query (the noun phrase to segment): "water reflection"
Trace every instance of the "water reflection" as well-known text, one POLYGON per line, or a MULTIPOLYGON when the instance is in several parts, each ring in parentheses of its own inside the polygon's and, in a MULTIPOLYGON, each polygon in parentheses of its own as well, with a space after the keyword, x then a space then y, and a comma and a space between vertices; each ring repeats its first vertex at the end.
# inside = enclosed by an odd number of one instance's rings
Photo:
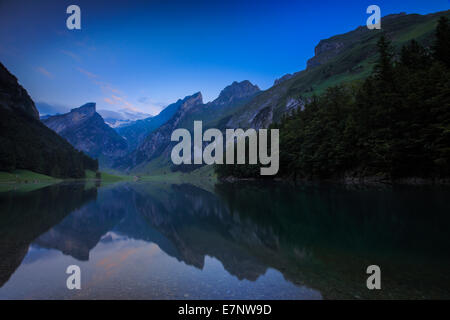
POLYGON ((12 192, 0 193, 0 287, 8 280, 13 272, 20 264, 27 252, 30 243, 40 235, 59 223, 63 218, 86 202, 95 199, 97 193, 96 189, 84 190, 84 184, 71 183, 73 184, 62 184, 44 188, 26 193, 18 192, 12 192))
POLYGON ((281 184, 240 183, 217 185, 213 188, 187 184, 123 183, 107 187, 87 189, 83 184, 62 184, 27 193, 8 192, 0 194, 1 217, 0 226, 0 298, 202 298, 268 299, 369 298, 448 298, 450 247, 448 190, 431 188, 351 189, 333 186, 293 186, 281 184), (76 293, 65 288, 65 268, 70 264, 79 264, 83 272, 83 289, 76 293), (371 264, 381 265, 383 289, 375 292, 367 290, 365 268, 371 264))

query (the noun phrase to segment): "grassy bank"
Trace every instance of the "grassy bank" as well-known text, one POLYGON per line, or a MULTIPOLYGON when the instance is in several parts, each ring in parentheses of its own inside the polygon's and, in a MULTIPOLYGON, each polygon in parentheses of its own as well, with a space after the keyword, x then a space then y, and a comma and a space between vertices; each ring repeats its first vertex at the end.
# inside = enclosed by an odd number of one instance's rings
POLYGON ((12 172, 0 172, 0 183, 28 183, 49 182, 58 182, 63 180, 42 174, 37 173, 27 170, 16 170, 12 172))
POLYGON ((28 170, 16 170, 12 172, 0 172, 0 192, 3 192, 13 190, 24 192, 28 192, 56 183, 63 181, 43 174, 36 173, 28 170))
POLYGON ((13 190, 26 192, 31 191, 56 183, 64 181, 86 181, 94 183, 95 181, 99 181, 102 183, 111 183, 128 180, 132 180, 133 176, 123 176, 108 174, 110 173, 100 172, 100 177, 98 177, 94 171, 86 170, 86 176, 82 179, 60 179, 27 170, 16 170, 12 172, 0 172, 0 192, 3 192, 13 190))
POLYGON ((100 180, 103 182, 114 182, 126 180, 132 180, 133 178, 132 176, 116 175, 111 174, 104 172, 100 172, 100 177, 101 178, 97 177, 96 172, 90 170, 86 170, 86 175, 85 179, 88 180, 100 180))
POLYGON ((153 173, 139 175, 141 174, 136 174, 140 181, 186 181, 186 182, 194 180, 206 180, 204 179, 216 181, 217 177, 214 171, 213 166, 204 166, 200 168, 189 172, 184 173, 179 171, 174 172, 170 171, 170 167, 163 171, 165 172, 160 171, 156 171, 153 173))

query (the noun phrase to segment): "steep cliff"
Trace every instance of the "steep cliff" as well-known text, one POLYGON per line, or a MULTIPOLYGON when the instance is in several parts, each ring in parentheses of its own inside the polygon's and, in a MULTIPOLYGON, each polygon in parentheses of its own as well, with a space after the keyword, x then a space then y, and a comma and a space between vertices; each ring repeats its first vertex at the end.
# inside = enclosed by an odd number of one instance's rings
POLYGON ((99 159, 101 167, 109 167, 113 159, 125 155, 127 148, 127 143, 117 132, 106 124, 101 116, 96 111, 96 107, 95 103, 88 103, 78 108, 72 109, 69 113, 53 116, 43 120, 44 124, 69 141, 75 148, 84 152, 93 157, 99 159))
POLYGON ((434 29, 440 16, 450 16, 450 10, 427 15, 411 14, 398 14, 382 17, 382 30, 369 30, 366 26, 361 26, 352 31, 320 41, 315 50, 315 55, 308 61, 306 70, 283 76, 275 81, 274 86, 264 91, 234 114, 227 122, 227 127, 233 128, 237 127, 246 128, 250 127, 259 128, 267 127, 273 122, 279 121, 283 114, 303 106, 306 100, 315 94, 323 93, 327 88, 335 85, 356 82, 365 79, 370 73, 373 67, 377 51, 376 43, 383 32, 392 40, 394 46, 398 49, 413 38, 425 46, 429 46, 434 36, 434 29))
MULTIPOLYGON (((122 159, 117 162, 117 167, 128 171, 139 172, 147 172, 149 167, 157 161, 160 167, 166 167, 171 166, 170 159, 170 154, 171 148, 175 144, 170 141, 171 134, 177 128, 184 128, 192 132, 194 121, 202 121, 204 131, 211 127, 223 129, 225 123, 224 119, 231 117, 234 112, 244 104, 256 96, 261 91, 258 87, 247 80, 239 82, 235 82, 224 88, 216 99, 208 103, 204 104, 202 100, 202 96, 200 92, 186 98, 176 103, 180 105, 170 120, 147 136, 133 153, 122 159)), ((172 170, 180 169, 180 167, 173 167, 172 170)))
POLYGON ((76 150, 64 139, 41 123, 38 112, 33 102, 25 89, 19 85, 16 78, 0 63, 0 171, 13 171, 17 169, 25 169, 57 177, 66 177, 79 178, 85 176, 85 169, 97 170, 97 162, 76 150))
POLYGON ((17 78, 13 75, 0 63, 0 107, 18 114, 19 113, 30 117, 34 119, 39 120, 39 114, 36 108, 34 103, 31 99, 27 92, 23 87, 18 84, 17 78))
POLYGON ((129 124, 116 128, 116 130, 120 135, 126 139, 128 146, 129 151, 134 151, 150 133, 157 129, 171 119, 172 117, 182 104, 182 100, 180 98, 178 101, 168 106, 161 111, 158 115, 135 121, 129 124))
POLYGON ((202 94, 199 92, 191 96, 185 97, 181 102, 178 109, 169 121, 147 136, 134 152, 133 152, 125 158, 120 160, 119 167, 123 169, 129 170, 139 166, 141 166, 151 161, 157 157, 163 154, 167 157, 170 157, 168 148, 171 143, 170 139, 173 130, 179 126, 180 121, 196 106, 203 105, 202 94))

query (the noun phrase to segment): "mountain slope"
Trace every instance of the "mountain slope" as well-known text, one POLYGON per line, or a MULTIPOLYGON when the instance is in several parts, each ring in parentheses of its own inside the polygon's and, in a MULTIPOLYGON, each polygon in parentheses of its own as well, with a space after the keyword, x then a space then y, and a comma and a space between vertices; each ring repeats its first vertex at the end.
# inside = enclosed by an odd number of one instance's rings
POLYGON ((149 114, 135 111, 131 111, 126 109, 122 109, 117 111, 105 110, 97 110, 104 120, 106 124, 113 128, 117 128, 123 126, 128 125, 142 119, 149 118, 150 116, 149 114))
POLYGON ((126 153, 127 147, 126 141, 115 132, 115 130, 108 126, 100 115, 96 112, 95 103, 88 103, 78 108, 72 109, 69 113, 53 116, 43 120, 44 124, 66 139, 77 149, 85 152, 89 155, 99 159, 101 167, 109 167, 113 159, 122 156, 126 153))
POLYGON ((66 141, 39 121, 39 115, 35 106, 25 89, 19 85, 16 78, 0 63, 0 171, 12 171, 16 169, 25 169, 44 174, 63 178, 67 177, 80 178, 84 176, 86 168, 96 171, 98 166, 96 161, 77 151, 66 141))
POLYGON ((37 120, 39 120, 39 113, 34 103, 31 99, 27 92, 23 87, 18 84, 17 78, 13 75, 0 63, 0 108, 14 113, 15 114, 21 114, 30 118, 37 120))
POLYGON ((180 98, 178 101, 168 106, 161 111, 158 115, 135 121, 123 126, 116 128, 116 130, 121 136, 125 138, 128 144, 129 151, 134 151, 137 147, 144 139, 149 134, 170 120, 175 113, 179 108, 183 102, 180 98))
MULTIPOLYGON (((234 82, 222 90, 217 99, 206 104, 203 103, 201 93, 199 92, 182 100, 182 103, 178 110, 168 122, 147 136, 132 155, 125 162, 121 162, 120 166, 134 172, 152 172, 151 168, 156 166, 167 168, 171 166, 170 157, 171 147, 176 144, 171 142, 170 138, 173 131, 178 128, 185 128, 192 132, 194 121, 202 121, 204 131, 210 127, 222 128, 224 124, 223 120, 232 115, 233 112, 251 99, 260 92, 260 89, 247 80, 240 82, 234 82)), ((173 167, 173 169, 183 169, 180 167, 173 167)), ((193 165, 191 169, 195 169, 193 165)))
POLYGON ((446 11, 428 15, 406 14, 389 15, 382 18, 382 30, 368 30, 364 25, 352 31, 320 41, 315 50, 315 56, 308 61, 307 69, 291 75, 287 75, 276 81, 274 86, 263 92, 257 97, 239 110, 227 121, 226 126, 232 128, 240 127, 245 128, 251 127, 258 128, 268 127, 272 122, 281 120, 282 115, 304 105, 313 94, 320 94, 328 87, 342 83, 349 83, 365 79, 372 70, 376 54, 376 42, 384 31, 397 49, 414 38, 424 46, 429 46, 433 38, 434 29, 440 16, 450 16, 450 11, 446 11))
POLYGON ((128 170, 135 168, 149 162, 164 153, 168 157, 166 149, 171 143, 170 138, 173 130, 177 127, 179 123, 190 109, 198 105, 203 105, 202 96, 200 92, 193 95, 185 97, 181 102, 177 110, 170 120, 146 137, 136 150, 124 158, 119 160, 116 164, 117 167, 128 170))

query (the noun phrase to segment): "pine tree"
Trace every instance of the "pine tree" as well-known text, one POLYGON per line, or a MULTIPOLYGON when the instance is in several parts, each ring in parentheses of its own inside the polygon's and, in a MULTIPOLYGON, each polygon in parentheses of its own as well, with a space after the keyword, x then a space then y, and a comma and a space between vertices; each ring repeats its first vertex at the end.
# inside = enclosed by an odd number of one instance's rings
POLYGON ((450 27, 448 18, 444 17, 441 17, 438 22, 435 34, 436 38, 433 48, 434 54, 435 59, 444 63, 448 67, 450 67, 450 27))
POLYGON ((394 56, 391 41, 387 38, 385 34, 382 34, 377 44, 378 52, 379 56, 378 61, 375 66, 374 73, 375 71, 375 77, 383 81, 391 82, 393 78, 393 58, 394 56))
POLYGON ((416 40, 412 40, 409 44, 402 47, 401 54, 401 65, 411 68, 418 69, 428 65, 430 60, 427 52, 424 47, 419 44, 416 40))

